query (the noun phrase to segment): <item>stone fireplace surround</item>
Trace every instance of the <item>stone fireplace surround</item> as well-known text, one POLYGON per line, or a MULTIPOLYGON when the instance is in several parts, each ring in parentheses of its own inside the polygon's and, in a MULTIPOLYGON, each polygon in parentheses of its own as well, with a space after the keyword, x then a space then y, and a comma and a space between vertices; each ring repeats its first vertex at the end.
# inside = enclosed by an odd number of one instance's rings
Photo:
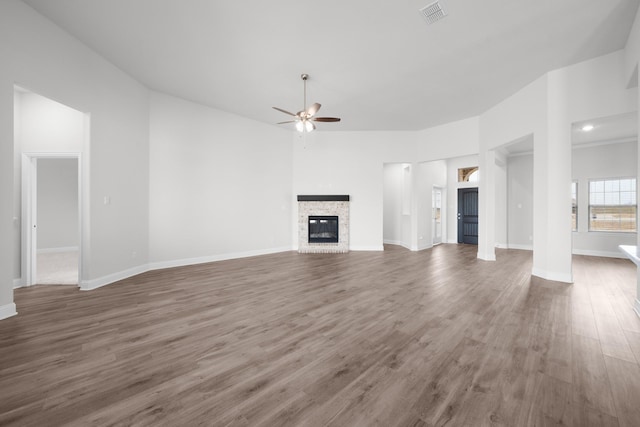
POLYGON ((349 195, 298 195, 298 253, 345 253, 349 251, 349 195), (309 234, 308 227, 309 216, 338 216, 338 243, 309 243, 308 238, 309 234))

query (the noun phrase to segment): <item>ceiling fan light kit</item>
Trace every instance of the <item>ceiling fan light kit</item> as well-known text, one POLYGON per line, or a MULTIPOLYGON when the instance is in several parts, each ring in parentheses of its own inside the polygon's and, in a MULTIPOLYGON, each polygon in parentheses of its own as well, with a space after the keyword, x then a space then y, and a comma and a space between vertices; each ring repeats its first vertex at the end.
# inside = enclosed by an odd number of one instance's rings
POLYGON ((309 74, 302 74, 301 79, 303 80, 304 88, 303 110, 299 111, 295 114, 283 109, 276 107, 272 107, 276 110, 294 117, 296 119, 277 123, 280 124, 295 123, 296 130, 299 132, 310 132, 316 129, 314 122, 338 122, 342 119, 333 117, 314 117, 317 112, 321 107, 321 104, 317 103, 312 104, 309 108, 306 107, 307 103, 306 98, 306 83, 309 77, 309 74))

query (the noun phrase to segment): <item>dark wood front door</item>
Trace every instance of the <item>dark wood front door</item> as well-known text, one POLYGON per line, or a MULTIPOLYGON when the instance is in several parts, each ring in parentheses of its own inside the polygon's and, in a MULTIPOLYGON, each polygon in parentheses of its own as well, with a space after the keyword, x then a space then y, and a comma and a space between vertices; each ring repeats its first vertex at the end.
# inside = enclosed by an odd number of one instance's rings
POLYGON ((472 244, 477 245, 478 243, 478 188, 466 188, 462 189, 458 189, 458 212, 457 216, 458 224, 458 243, 472 244))

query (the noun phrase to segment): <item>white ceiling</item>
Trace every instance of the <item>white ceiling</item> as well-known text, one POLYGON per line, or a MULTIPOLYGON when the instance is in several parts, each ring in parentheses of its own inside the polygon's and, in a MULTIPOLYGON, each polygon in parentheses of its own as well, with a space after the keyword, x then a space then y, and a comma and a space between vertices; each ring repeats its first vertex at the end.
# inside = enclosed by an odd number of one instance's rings
POLYGON ((276 106, 295 112, 303 108, 301 73, 309 73, 308 101, 323 103, 319 116, 339 116, 344 120, 339 123, 319 123, 319 130, 416 130, 480 114, 550 70, 623 49, 640 0, 441 0, 450 16, 428 26, 418 10, 433 0, 316 0, 237 1, 207 0, 23 0, 149 88, 272 124, 288 118, 270 107, 276 106))

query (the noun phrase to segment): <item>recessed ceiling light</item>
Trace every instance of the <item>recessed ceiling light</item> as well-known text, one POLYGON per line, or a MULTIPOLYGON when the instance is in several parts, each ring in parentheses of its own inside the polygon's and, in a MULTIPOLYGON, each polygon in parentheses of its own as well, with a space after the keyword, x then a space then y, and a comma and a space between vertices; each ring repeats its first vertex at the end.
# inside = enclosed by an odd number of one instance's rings
POLYGON ((582 131, 587 132, 589 132, 593 130, 594 129, 594 125, 591 124, 587 124, 582 127, 582 131))

